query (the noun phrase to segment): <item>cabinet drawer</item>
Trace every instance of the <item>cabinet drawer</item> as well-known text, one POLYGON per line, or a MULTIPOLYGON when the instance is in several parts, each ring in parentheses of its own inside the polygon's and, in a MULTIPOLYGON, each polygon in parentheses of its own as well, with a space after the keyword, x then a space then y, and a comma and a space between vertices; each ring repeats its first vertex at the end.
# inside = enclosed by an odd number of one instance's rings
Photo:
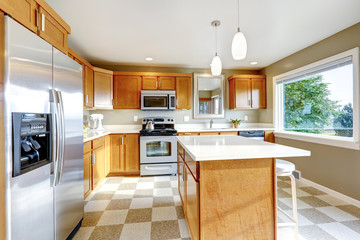
POLYGON ((45 40, 64 53, 67 54, 68 50, 68 33, 65 28, 64 28, 47 12, 41 7, 39 7, 39 13, 40 25, 39 36, 45 40))
POLYGON ((104 137, 103 137, 96 139, 92 141, 92 149, 95 149, 100 147, 104 145, 105 144, 105 140, 104 137))
POLYGON ((200 132, 199 136, 200 135, 219 135, 219 132, 200 132))
POLYGON ((195 132, 182 132, 177 134, 180 136, 186 136, 199 135, 199 133, 195 132))
POLYGON ((197 182, 199 179, 199 173, 198 162, 194 161, 188 154, 189 153, 185 152, 185 162, 188 167, 190 171, 193 176, 193 177, 197 182))
POLYGON ((83 143, 83 154, 85 154, 91 151, 92 149, 91 145, 92 141, 88 141, 88 142, 83 143))
POLYGON ((238 132, 236 131, 228 131, 224 132, 220 132, 220 135, 238 135, 238 132))

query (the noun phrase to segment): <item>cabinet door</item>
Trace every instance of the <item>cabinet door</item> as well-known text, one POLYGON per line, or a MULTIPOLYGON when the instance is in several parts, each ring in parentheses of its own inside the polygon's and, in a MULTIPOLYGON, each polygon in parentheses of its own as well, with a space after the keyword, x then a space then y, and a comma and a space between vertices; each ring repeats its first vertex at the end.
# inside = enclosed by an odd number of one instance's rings
POLYGON ((187 221, 189 229, 191 235, 191 239, 195 240, 199 239, 199 228, 200 224, 199 219, 199 189, 198 182, 196 182, 192 175, 190 171, 185 167, 186 173, 186 211, 187 221))
POLYGON ((93 151, 92 173, 92 188, 93 190, 97 188, 101 182, 105 177, 105 149, 103 144, 102 146, 94 150, 93 151))
POLYGON ((200 132, 199 135, 219 135, 219 132, 200 132))
POLYGON ((125 170, 125 135, 120 135, 116 134, 118 135, 110 135, 110 173, 115 173, 124 172, 125 170))
POLYGON ((219 135, 238 135, 238 132, 236 131, 223 131, 225 132, 220 132, 219 135))
POLYGON ((268 142, 275 143, 275 139, 274 132, 272 131, 265 131, 264 134, 265 134, 264 139, 264 141, 268 142))
POLYGON ((68 34, 65 28, 64 28, 48 13, 40 6, 39 7, 39 18, 40 23, 39 36, 64 53, 67 54, 68 50, 68 34))
POLYGON ((139 148, 139 135, 137 134, 127 134, 125 137, 125 171, 128 173, 139 173, 140 171, 140 167, 139 148))
POLYGON ((251 80, 249 79, 235 79, 235 108, 238 109, 250 109, 251 107, 251 80))
POLYGON ((157 90, 158 88, 158 81, 156 76, 145 76, 143 77, 142 78, 142 90, 157 90))
POLYGON ((83 63, 84 71, 83 82, 84 100, 84 107, 89 108, 93 108, 94 106, 94 92, 93 94, 94 86, 94 71, 84 64, 83 63))
POLYGON ((37 32, 36 19, 36 2, 33 0, 2 0, 0 5, 1 9, 2 10, 10 15, 16 20, 26 27, 32 31, 36 33, 37 32))
POLYGON ((175 90, 176 84, 175 77, 158 77, 158 89, 161 90, 175 90))
POLYGON ((113 75, 100 72, 98 72, 94 71, 94 107, 100 109, 112 109, 113 107, 113 75))
POLYGON ((110 172, 110 160, 111 156, 110 149, 110 136, 108 135, 104 137, 105 139, 105 178, 110 172))
POLYGON ((176 91, 177 109, 191 109, 191 78, 189 77, 177 77, 176 80, 176 91))
POLYGON ((179 193, 182 203, 183 208, 185 215, 186 208, 186 204, 185 206, 186 198, 185 200, 186 195, 185 190, 185 179, 186 181, 185 168, 184 170, 185 165, 183 160, 179 154, 178 154, 177 158, 178 164, 178 172, 177 170, 178 178, 178 187, 179 193))
POLYGON ((266 79, 252 79, 251 90, 252 88, 252 108, 255 109, 266 109, 266 79))
POLYGON ((114 76, 114 109, 139 109, 140 107, 140 101, 141 81, 141 77, 139 76, 114 76))
POLYGON ((91 179, 91 160, 92 156, 91 152, 87 152, 89 153, 84 154, 83 158, 84 170, 84 200, 91 192, 91 186, 92 188, 91 179))

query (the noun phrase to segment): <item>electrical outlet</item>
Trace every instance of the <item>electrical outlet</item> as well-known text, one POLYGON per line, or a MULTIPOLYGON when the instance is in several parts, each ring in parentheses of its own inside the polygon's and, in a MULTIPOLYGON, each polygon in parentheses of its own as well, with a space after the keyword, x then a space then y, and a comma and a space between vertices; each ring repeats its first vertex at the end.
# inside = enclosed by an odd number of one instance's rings
POLYGON ((138 116, 134 116, 133 121, 136 122, 138 121, 138 116))
POLYGON ((187 122, 189 121, 189 116, 184 116, 184 121, 187 122))
POLYGON ((244 121, 248 121, 248 116, 246 114, 244 117, 244 121))

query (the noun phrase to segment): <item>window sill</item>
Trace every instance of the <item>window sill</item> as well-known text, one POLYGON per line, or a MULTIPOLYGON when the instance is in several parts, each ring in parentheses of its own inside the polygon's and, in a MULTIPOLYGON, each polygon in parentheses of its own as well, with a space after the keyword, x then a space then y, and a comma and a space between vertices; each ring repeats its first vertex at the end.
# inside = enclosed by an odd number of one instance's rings
POLYGON ((301 133, 285 131, 274 131, 275 137, 284 138, 295 140, 320 144, 333 146, 338 147, 351 149, 360 150, 360 145, 352 139, 350 139, 343 137, 330 137, 321 135, 317 135, 305 133, 301 133))

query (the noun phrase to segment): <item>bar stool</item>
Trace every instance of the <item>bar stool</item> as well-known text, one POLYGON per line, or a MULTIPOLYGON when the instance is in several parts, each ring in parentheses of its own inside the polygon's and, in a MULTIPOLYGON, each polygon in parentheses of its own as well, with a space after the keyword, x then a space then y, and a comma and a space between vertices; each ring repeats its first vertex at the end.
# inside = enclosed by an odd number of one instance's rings
POLYGON ((295 178, 292 174, 292 173, 295 169, 295 165, 291 162, 280 159, 276 159, 276 176, 286 176, 290 177, 291 182, 292 202, 292 206, 293 216, 291 216, 278 206, 277 207, 278 211, 279 210, 287 217, 292 221, 290 222, 284 223, 280 223, 279 222, 278 227, 284 227, 293 226, 294 228, 295 235, 295 239, 298 239, 298 223, 297 210, 296 189, 296 185, 295 178))

